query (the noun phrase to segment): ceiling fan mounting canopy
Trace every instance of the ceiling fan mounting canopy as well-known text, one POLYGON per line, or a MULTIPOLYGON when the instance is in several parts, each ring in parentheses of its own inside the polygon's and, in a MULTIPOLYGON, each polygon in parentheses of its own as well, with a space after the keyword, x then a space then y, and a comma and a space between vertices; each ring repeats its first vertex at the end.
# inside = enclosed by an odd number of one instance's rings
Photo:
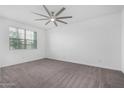
POLYGON ((39 21, 46 20, 48 21, 44 24, 46 25, 50 23, 51 22, 53 22, 55 26, 58 26, 57 22, 63 23, 66 24, 68 23, 62 20, 63 19, 72 18, 72 16, 68 16, 58 17, 65 9, 64 7, 61 9, 56 13, 52 11, 49 11, 47 7, 44 5, 43 6, 43 7, 47 13, 49 15, 45 15, 33 12, 35 14, 43 17, 45 18, 39 19, 35 19, 35 21, 39 21))

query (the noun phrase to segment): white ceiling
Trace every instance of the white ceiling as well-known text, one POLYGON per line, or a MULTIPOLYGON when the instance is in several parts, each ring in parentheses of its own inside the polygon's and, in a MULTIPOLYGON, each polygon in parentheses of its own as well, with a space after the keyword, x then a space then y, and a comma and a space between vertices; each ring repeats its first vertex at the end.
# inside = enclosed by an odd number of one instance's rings
MULTIPOLYGON (((108 14, 111 14, 116 12, 120 12, 121 10, 124 6, 120 5, 103 5, 105 6, 101 5, 102 6, 98 5, 50 5, 46 7, 51 11, 55 11, 55 12, 59 11, 62 7, 64 7, 67 9, 59 16, 73 16, 73 18, 71 19, 63 19, 66 21, 70 24, 73 23, 80 21, 81 21, 91 18, 100 16, 108 14)), ((55 27, 52 23, 47 25, 48 26, 44 26, 44 23, 47 21, 34 21, 34 19, 42 18, 40 17, 42 16, 35 15, 31 12, 35 12, 39 13, 44 14, 48 15, 47 14, 44 10, 42 6, 34 5, 0 5, 0 16, 2 16, 12 19, 26 23, 39 27, 43 27, 50 28, 55 27)), ((60 26, 66 24, 59 23, 60 26)))

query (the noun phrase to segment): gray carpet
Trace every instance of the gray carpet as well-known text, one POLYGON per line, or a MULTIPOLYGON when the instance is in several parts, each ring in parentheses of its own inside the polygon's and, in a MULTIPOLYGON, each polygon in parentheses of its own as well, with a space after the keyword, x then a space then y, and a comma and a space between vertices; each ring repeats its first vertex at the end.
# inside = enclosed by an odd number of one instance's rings
POLYGON ((60 61, 49 59, 43 59, 35 61, 34 61, 16 65, 5 67, 1 69, 3 73, 0 75, 2 75, 0 83, 0 87, 4 87, 23 88, 110 88, 114 87, 115 88, 119 87, 120 88, 124 88, 124 74, 118 71, 111 70, 105 69, 89 66, 78 64, 71 63, 67 62, 60 61))

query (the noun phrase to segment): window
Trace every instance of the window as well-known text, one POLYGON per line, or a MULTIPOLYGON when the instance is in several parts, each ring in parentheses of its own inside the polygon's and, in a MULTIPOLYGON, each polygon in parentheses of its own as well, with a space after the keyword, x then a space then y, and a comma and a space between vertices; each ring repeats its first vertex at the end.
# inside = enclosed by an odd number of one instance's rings
POLYGON ((37 33, 29 30, 18 28, 13 27, 9 27, 9 38, 10 48, 11 50, 16 49, 36 49, 37 47, 37 33))

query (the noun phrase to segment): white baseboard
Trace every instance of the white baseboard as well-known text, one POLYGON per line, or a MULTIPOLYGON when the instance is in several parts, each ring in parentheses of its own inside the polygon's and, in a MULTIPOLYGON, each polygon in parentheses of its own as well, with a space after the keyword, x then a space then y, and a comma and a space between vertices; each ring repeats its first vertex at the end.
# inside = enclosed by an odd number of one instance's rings
MULTIPOLYGON (((97 65, 89 64, 83 63, 83 64, 77 61, 67 60, 65 60, 57 58, 48 57, 46 58, 55 60, 68 62, 73 63, 85 65, 96 67, 106 69, 118 71, 121 71, 121 69, 114 69, 109 67, 105 67, 97 65)), ((124 73, 124 72, 123 71, 123 73, 124 73)))
POLYGON ((33 59, 20 62, 19 62, 12 64, 6 64, 2 65, 2 67, 6 67, 15 65, 20 64, 21 64, 34 61, 42 59, 44 59, 44 57, 41 57, 33 59))

